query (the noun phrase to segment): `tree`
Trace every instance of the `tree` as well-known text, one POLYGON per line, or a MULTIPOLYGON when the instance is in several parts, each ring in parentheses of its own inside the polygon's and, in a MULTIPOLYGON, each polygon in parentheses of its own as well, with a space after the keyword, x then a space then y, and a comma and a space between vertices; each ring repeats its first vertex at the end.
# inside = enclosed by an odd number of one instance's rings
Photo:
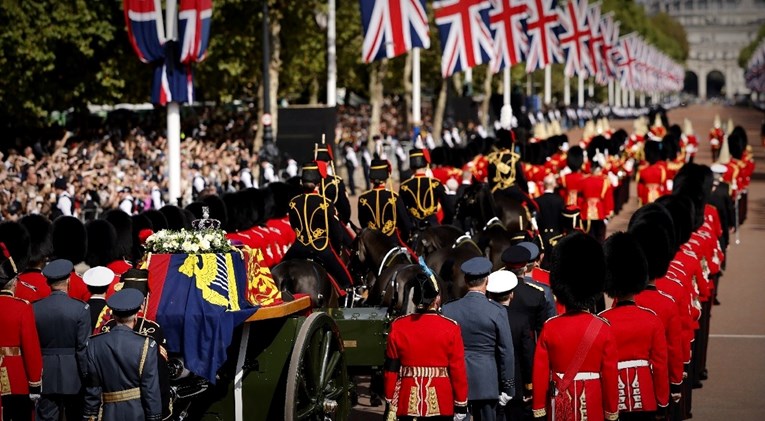
MULTIPOLYGON (((0 68, 4 77, 0 80, 1 125, 6 126, 43 126, 50 111, 70 109, 83 110, 89 102, 114 102, 141 98, 134 86, 140 83, 137 60, 127 60, 133 55, 124 33, 124 17, 120 2, 114 1, 91 2, 84 0, 58 1, 40 0, 36 1, 9 1, 0 3, 0 20, 3 24, 3 35, 0 39, 0 68)), ((146 93, 147 98, 150 83, 145 81, 146 93)))
POLYGON ((756 37, 748 45, 741 49, 739 54, 738 63, 740 67, 746 70, 749 61, 752 55, 757 48, 765 37, 765 25, 762 25, 758 31, 756 37))

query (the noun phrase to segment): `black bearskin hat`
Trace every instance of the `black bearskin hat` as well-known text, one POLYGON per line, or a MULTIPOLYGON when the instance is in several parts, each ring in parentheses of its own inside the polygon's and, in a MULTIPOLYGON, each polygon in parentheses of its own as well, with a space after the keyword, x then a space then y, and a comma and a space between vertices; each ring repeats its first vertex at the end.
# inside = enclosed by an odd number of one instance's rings
POLYGON ((131 260, 135 262, 139 261, 142 255, 140 233, 145 230, 149 230, 154 231, 151 221, 144 213, 131 215, 132 225, 132 233, 133 245, 132 249, 131 260))
POLYGON ((646 287, 648 280, 648 263, 641 247, 630 233, 618 232, 609 237, 603 245, 606 264, 605 291, 611 298, 620 298, 639 293, 646 287))
POLYGON ((663 143, 649 140, 646 140, 644 144, 644 151, 645 159, 650 165, 654 164, 662 159, 662 144, 663 143))
POLYGON ((513 133, 509 130, 505 129, 501 129, 496 132, 496 140, 495 144, 498 148, 511 149, 513 146, 514 141, 513 138, 513 133))
POLYGON ((584 152, 582 148, 578 146, 573 146, 568 150, 566 159, 567 165, 573 172, 577 172, 581 170, 584 163, 584 152))
POLYGON ((144 215, 151 221, 152 228, 155 233, 164 229, 168 229, 168 223, 166 217, 159 210, 151 209, 141 213, 144 215))
POLYGON ((88 247, 88 235, 85 227, 81 221, 75 217, 71 216, 60 216, 53 221, 52 235, 53 255, 58 259, 65 259, 70 261, 76 265, 85 260, 88 247))
POLYGON ((131 216, 119 209, 113 209, 104 213, 103 218, 109 222, 115 229, 117 236, 117 240, 113 247, 117 255, 121 258, 125 258, 131 255, 133 250, 133 236, 132 221, 131 216))
POLYGON ((248 229, 258 224, 258 223, 263 217, 265 206, 265 195, 264 191, 257 188, 248 188, 239 192, 239 202, 242 207, 242 218, 239 222, 241 227, 240 229, 248 229))
POLYGON ((179 207, 172 205, 167 205, 162 207, 159 211, 165 216, 169 229, 173 230, 190 229, 191 225, 190 221, 187 221, 185 214, 179 207))
POLYGON ((88 247, 84 262, 91 267, 100 266, 104 266, 122 257, 114 248, 118 237, 115 227, 109 221, 104 219, 90 221, 86 225, 88 247))
POLYGON ((228 192, 223 194, 221 198, 227 210, 227 218, 226 223, 221 226, 228 232, 237 232, 244 229, 246 214, 251 208, 243 203, 245 198, 242 192, 228 192))
POLYGON ((602 246, 597 240, 590 236, 582 233, 577 232, 562 238, 552 250, 550 279, 553 292, 561 303, 569 309, 582 309, 590 307, 596 297, 603 292, 605 277, 605 263, 602 246))
POLYGON ((668 212, 660 204, 653 203, 640 208, 631 218, 628 231, 640 245, 648 262, 648 271, 649 279, 657 279, 665 275, 677 250, 674 228, 674 224, 668 212))
POLYGON ((694 230, 694 223, 693 218, 695 211, 693 202, 686 196, 671 195, 658 198, 655 203, 662 205, 670 214, 672 218, 675 231, 675 238, 678 246, 685 244, 690 238, 694 230))
POLYGON ((185 211, 190 212, 193 217, 191 220, 200 219, 203 217, 203 207, 206 206, 203 202, 197 201, 192 202, 185 207, 185 211))
POLYGON ((736 126, 728 137, 728 147, 731 157, 738 159, 741 159, 746 148, 748 143, 747 135, 745 130, 740 126, 736 126))
POLYGON ((271 191, 275 203, 274 212, 274 217, 280 218, 286 216, 289 211, 289 201, 293 198, 301 193, 301 190, 296 186, 283 182, 268 183, 267 189, 271 191))
POLYGON ((17 271, 21 271, 27 267, 31 253, 31 242, 30 235, 26 228, 20 223, 12 221, 0 222, 0 242, 4 243, 7 250, 16 265, 17 271))
POLYGON ((210 219, 214 219, 220 221, 222 226, 226 225, 228 217, 228 212, 227 208, 225 204, 219 196, 215 195, 207 195, 201 199, 204 204, 209 208, 209 215, 210 219))
POLYGON ((35 265, 40 263, 53 254, 52 231, 52 223, 47 217, 37 214, 32 214, 22 217, 19 221, 27 230, 29 234, 31 247, 29 259, 29 264, 35 265))
POLYGON ((673 195, 679 195, 689 197, 694 205, 694 231, 700 227, 703 223, 705 206, 709 201, 711 194, 714 180, 712 171, 708 166, 691 163, 686 163, 680 170, 675 177, 673 183, 673 195))

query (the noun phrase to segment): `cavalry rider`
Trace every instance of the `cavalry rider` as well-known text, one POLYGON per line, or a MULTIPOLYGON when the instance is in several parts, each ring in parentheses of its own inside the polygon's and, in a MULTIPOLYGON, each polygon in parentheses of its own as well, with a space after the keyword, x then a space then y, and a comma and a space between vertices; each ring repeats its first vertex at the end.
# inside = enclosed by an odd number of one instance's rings
POLYGON ((398 194, 385 187, 391 172, 391 164, 386 160, 376 159, 371 161, 368 177, 373 187, 359 196, 357 211, 358 218, 361 228, 368 228, 377 230, 394 239, 406 248, 405 242, 401 238, 408 238, 412 228, 410 219, 406 217, 407 212, 402 200, 399 200, 398 194))
MULTIPOLYGON (((409 151, 410 169, 414 172, 412 176, 401 184, 399 194, 408 213, 412 219, 416 229, 423 230, 427 227, 438 225, 437 214, 439 205, 444 206, 445 202, 445 188, 438 180, 430 176, 429 166, 430 162, 429 151, 425 149, 413 149, 409 151)), ((453 214, 452 210, 444 209, 445 214, 453 214)))
POLYGON ((511 131, 505 130, 500 130, 497 134, 497 149, 489 154, 487 158, 489 163, 488 172, 488 182, 492 193, 499 191, 509 192, 513 190, 517 191, 518 189, 526 195, 528 192, 528 186, 523 171, 521 160, 521 156, 513 150, 514 144, 514 135, 511 131))
POLYGON ((351 217, 351 206, 349 201, 345 184, 342 178, 338 176, 334 170, 334 159, 332 149, 325 144, 315 144, 315 161, 325 163, 327 170, 327 176, 322 178, 319 187, 319 193, 332 203, 338 213, 340 220, 343 224, 348 224, 351 217))
POLYGON ((326 166, 324 162, 311 161, 303 165, 301 177, 304 192, 289 201, 289 221, 296 235, 296 240, 284 256, 284 260, 297 259, 314 259, 321 263, 328 273, 337 283, 342 292, 353 285, 352 279, 346 267, 339 258, 338 253, 342 245, 349 246, 350 242, 339 219, 335 208, 330 200, 321 194, 320 187, 326 172, 326 166))

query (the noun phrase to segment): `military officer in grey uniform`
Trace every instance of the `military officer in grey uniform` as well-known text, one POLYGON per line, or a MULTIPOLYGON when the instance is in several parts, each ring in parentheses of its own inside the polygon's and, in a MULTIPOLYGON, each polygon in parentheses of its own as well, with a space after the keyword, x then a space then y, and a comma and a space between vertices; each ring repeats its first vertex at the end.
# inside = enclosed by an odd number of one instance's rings
POLYGON ((69 279, 74 267, 69 260, 59 259, 47 264, 42 271, 51 289, 51 295, 33 304, 36 325, 40 342, 43 360, 42 394, 37 406, 37 419, 43 421, 58 421, 64 414, 68 420, 79 420, 83 414, 80 394, 83 380, 87 373, 86 352, 91 323, 89 307, 86 303, 69 297, 68 292, 69 279))
POLYGON ((87 353, 88 373, 85 391, 84 419, 91 421, 99 419, 118 421, 136 421, 140 420, 155 421, 162 420, 162 405, 157 367, 157 344, 153 339, 133 331, 136 320, 136 315, 144 300, 144 295, 136 289, 126 288, 112 295, 107 301, 117 325, 108 332, 93 336, 87 353))
POLYGON ((476 257, 464 262, 460 269, 465 273, 468 292, 465 297, 447 304, 443 308, 444 315, 458 322, 461 328, 464 345, 468 379, 468 403, 472 417, 477 421, 496 421, 496 406, 499 400, 500 405, 506 405, 515 393, 514 376, 514 353, 507 313, 503 306, 486 298, 487 279, 492 267, 492 262, 483 257, 476 257))

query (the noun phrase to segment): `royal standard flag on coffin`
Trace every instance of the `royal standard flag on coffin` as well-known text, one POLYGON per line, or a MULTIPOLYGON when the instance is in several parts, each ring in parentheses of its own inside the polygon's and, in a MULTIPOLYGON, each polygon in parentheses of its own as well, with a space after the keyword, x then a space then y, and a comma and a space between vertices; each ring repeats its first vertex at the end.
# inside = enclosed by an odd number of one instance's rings
POLYGON ((183 356, 186 367, 192 372, 214 383, 216 374, 227 358, 226 350, 231 343, 234 329, 252 315, 259 307, 248 302, 247 267, 243 252, 235 251, 227 253, 213 254, 152 254, 148 260, 149 279, 151 294, 146 314, 158 322, 164 330, 170 352, 179 353, 183 356))

